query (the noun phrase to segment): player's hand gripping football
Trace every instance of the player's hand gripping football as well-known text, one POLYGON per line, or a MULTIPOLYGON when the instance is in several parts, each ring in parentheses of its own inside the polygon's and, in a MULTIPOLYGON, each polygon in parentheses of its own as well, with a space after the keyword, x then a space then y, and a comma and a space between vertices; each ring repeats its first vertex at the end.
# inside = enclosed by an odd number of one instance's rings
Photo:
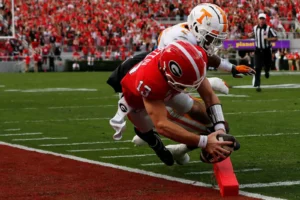
POLYGON ((239 65, 235 66, 235 64, 232 68, 231 73, 232 71, 232 76, 235 78, 241 78, 246 75, 254 75, 256 73, 255 70, 250 67, 249 67, 245 65, 239 65))
POLYGON ((215 159, 224 159, 229 156, 229 155, 233 152, 229 150, 222 147, 226 146, 229 146, 233 144, 233 142, 231 141, 221 141, 217 139, 217 135, 221 134, 225 134, 223 130, 219 130, 217 131, 212 133, 208 135, 208 140, 206 148, 204 150, 209 154, 215 159))

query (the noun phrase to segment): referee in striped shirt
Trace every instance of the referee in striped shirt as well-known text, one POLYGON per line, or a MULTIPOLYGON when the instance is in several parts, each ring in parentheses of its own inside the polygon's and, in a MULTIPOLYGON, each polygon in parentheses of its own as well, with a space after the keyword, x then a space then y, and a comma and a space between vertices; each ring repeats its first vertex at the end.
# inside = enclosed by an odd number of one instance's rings
POLYGON ((256 91, 261 92, 261 87, 260 89, 261 81, 261 71, 264 66, 265 73, 265 77, 269 79, 269 72, 271 68, 272 64, 272 47, 271 42, 273 42, 277 41, 277 35, 275 31, 268 25, 266 23, 266 14, 262 13, 261 12, 258 16, 258 25, 254 26, 253 31, 253 32, 249 34, 250 37, 254 37, 255 39, 255 67, 256 73, 254 77, 253 78, 253 86, 256 87, 256 91))

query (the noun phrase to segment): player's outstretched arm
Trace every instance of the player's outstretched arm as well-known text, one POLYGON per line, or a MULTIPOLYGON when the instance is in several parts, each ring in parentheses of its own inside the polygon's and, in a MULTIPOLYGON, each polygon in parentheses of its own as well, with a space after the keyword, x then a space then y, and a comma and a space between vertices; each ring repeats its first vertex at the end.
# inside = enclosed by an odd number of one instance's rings
POLYGON ((208 56, 208 66, 211 66, 220 69, 224 71, 231 72, 233 77, 236 78, 241 78, 246 75, 253 75, 256 73, 255 70, 248 66, 244 65, 237 65, 237 66, 224 59, 223 59, 216 55, 211 55, 213 56, 208 56))
POLYGON ((195 134, 188 131, 176 124, 168 120, 167 115, 167 111, 164 102, 160 100, 151 100, 144 98, 144 104, 147 111, 158 133, 172 140, 177 142, 186 144, 190 146, 197 146, 201 148, 205 148, 211 154, 216 156, 225 157, 224 154, 229 154, 230 152, 221 146, 233 144, 228 141, 221 142, 216 139, 216 135, 225 132, 221 131, 217 132, 209 136, 200 136, 195 134))
POLYGON ((207 78, 205 78, 197 90, 199 94, 205 103, 207 110, 207 112, 211 120, 214 125, 214 129, 217 130, 222 130, 224 134, 225 132, 225 120, 224 118, 222 109, 221 104, 219 99, 214 92, 207 78))

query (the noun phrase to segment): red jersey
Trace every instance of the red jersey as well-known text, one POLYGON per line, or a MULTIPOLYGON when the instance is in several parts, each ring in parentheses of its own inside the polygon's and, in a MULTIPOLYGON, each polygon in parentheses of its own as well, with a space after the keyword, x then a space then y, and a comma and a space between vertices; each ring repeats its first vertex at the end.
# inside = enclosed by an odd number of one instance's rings
POLYGON ((171 87, 167 82, 163 74, 159 69, 158 64, 161 50, 156 50, 151 53, 142 61, 131 69, 121 81, 123 95, 129 105, 130 106, 135 109, 143 109, 144 107, 143 101, 143 97, 148 99, 155 100, 164 100, 171 97, 178 92, 171 87))

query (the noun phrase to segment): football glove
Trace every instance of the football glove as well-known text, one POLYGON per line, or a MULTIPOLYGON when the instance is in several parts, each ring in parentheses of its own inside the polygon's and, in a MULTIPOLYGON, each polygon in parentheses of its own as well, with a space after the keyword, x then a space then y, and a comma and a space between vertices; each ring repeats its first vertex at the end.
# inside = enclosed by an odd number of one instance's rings
POLYGON ((234 78, 241 78, 245 75, 254 75, 256 73, 255 70, 250 67, 249 67, 245 65, 240 65, 236 66, 234 64, 231 71, 234 78))

